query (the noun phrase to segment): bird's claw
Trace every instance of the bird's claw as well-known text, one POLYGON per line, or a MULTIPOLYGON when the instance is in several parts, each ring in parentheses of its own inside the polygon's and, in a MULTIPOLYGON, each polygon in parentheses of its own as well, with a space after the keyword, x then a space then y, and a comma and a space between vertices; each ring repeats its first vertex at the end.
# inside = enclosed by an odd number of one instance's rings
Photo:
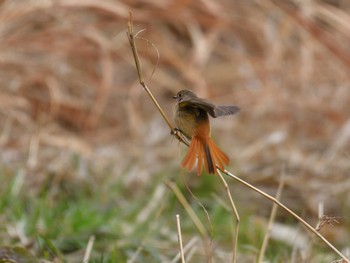
POLYGON ((177 128, 173 128, 175 129, 171 130, 171 135, 177 135, 180 131, 181 133, 181 130, 177 128))

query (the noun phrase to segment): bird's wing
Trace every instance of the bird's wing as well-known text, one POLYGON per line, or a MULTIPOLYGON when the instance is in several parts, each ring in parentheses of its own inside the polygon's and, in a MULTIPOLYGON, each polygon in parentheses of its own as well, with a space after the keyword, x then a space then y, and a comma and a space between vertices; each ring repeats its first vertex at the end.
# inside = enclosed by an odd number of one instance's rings
POLYGON ((213 118, 215 118, 228 115, 232 115, 236 113, 240 110, 240 108, 236 106, 217 106, 202 99, 198 98, 191 98, 184 100, 179 103, 180 106, 189 106, 194 108, 198 108, 203 110, 210 114, 213 118))
POLYGON ((179 103, 179 106, 187 106, 200 109, 205 111, 215 118, 215 105, 208 102, 202 99, 198 98, 191 98, 183 100, 179 103))
POLYGON ((240 111, 240 108, 236 106, 216 106, 214 110, 214 114, 215 116, 212 115, 214 118, 228 115, 232 115, 240 111))

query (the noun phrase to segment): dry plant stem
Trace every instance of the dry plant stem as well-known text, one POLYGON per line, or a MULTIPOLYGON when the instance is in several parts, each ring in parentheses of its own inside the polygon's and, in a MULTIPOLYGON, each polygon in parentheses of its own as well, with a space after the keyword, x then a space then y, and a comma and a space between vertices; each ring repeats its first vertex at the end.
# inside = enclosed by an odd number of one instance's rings
POLYGON ((226 192, 229 199, 231 208, 235 218, 236 218, 236 228, 233 235, 233 247, 232 254, 233 252, 232 258, 232 262, 234 263, 236 262, 237 254, 237 250, 238 238, 239 228, 240 218, 237 210, 231 195, 230 190, 227 183, 219 169, 217 169, 217 171, 222 182, 224 186, 226 192))
POLYGON ((165 184, 173 191, 175 195, 186 211, 195 225, 197 229, 201 235, 204 245, 206 256, 208 260, 208 263, 212 262, 212 258, 210 245, 210 241, 206 230, 204 226, 189 204, 179 189, 176 185, 176 184, 170 181, 166 181, 165 184))
POLYGON ((162 109, 153 95, 145 83, 143 78, 142 71, 140 64, 137 50, 136 46, 134 33, 133 30, 132 18, 132 14, 133 13, 129 12, 128 31, 127 35, 129 40, 130 45, 132 50, 139 79, 140 84, 141 84, 148 94, 157 108, 160 113, 171 130, 172 131, 174 131, 174 127, 171 124, 169 120, 162 109))
POLYGON ((262 195, 266 198, 275 203, 280 207, 282 208, 294 217, 308 229, 318 237, 336 253, 346 262, 350 263, 349 259, 348 259, 336 248, 325 238, 309 224, 295 213, 283 204, 280 201, 269 195, 238 177, 226 170, 222 171, 228 176, 236 180, 237 181, 253 190, 262 195))
POLYGON ((84 257, 83 262, 84 263, 88 263, 89 261, 92 250, 94 244, 95 238, 94 234, 93 236, 90 236, 87 246, 84 257))
MULTIPOLYGON (((188 251, 189 251, 194 248, 198 240, 198 237, 193 237, 187 244, 183 249, 185 255, 188 251)), ((177 263, 179 260, 181 256, 179 252, 170 263, 177 263)), ((190 257, 188 256, 187 258, 189 259, 190 257)))
MULTIPOLYGON (((324 209, 323 202, 319 202, 318 205, 318 222, 316 226, 315 225, 315 230, 319 232, 321 230, 320 225, 321 227, 321 218, 324 214, 324 209)), ((312 253, 311 253, 314 248, 316 241, 316 237, 314 236, 312 236, 310 242, 310 247, 309 252, 307 256, 306 260, 311 261, 311 257, 312 253)))
MULTIPOLYGON (((259 263, 263 261, 263 257, 264 257, 267 246, 270 236, 270 232, 272 228, 273 224, 275 220, 276 214, 278 209, 278 205, 275 203, 274 203, 270 216, 263 242, 260 250, 259 253, 257 262, 259 263)), ((278 200, 280 199, 284 186, 285 181, 284 180, 284 168, 282 171, 280 180, 275 199, 278 200)))
POLYGON ((188 185, 184 178, 183 177, 183 182, 186 187, 187 191, 189 192, 191 196, 198 204, 203 210, 206 215, 210 228, 210 234, 211 240, 213 237, 213 230, 212 225, 208 211, 206 209, 202 203, 198 199, 191 190, 188 185))
POLYGON ((184 248, 183 250, 182 236, 181 231, 180 218, 179 214, 176 214, 177 231, 178 236, 179 248, 180 246, 181 262, 184 263, 185 263, 184 248))

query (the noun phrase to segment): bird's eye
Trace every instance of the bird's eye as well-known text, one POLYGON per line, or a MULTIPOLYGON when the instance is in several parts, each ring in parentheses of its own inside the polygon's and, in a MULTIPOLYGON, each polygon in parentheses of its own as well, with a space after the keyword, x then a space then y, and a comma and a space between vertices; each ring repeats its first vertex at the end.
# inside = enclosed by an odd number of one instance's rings
POLYGON ((179 95, 178 93, 179 98, 183 97, 182 96, 181 92, 179 95))

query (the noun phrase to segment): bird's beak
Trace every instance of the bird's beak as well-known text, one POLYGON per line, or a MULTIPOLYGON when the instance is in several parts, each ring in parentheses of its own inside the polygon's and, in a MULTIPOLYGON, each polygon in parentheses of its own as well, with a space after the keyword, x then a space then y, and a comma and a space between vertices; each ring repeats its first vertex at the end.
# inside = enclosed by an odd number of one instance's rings
POLYGON ((174 99, 177 99, 178 98, 176 94, 175 96, 171 97, 174 99))

